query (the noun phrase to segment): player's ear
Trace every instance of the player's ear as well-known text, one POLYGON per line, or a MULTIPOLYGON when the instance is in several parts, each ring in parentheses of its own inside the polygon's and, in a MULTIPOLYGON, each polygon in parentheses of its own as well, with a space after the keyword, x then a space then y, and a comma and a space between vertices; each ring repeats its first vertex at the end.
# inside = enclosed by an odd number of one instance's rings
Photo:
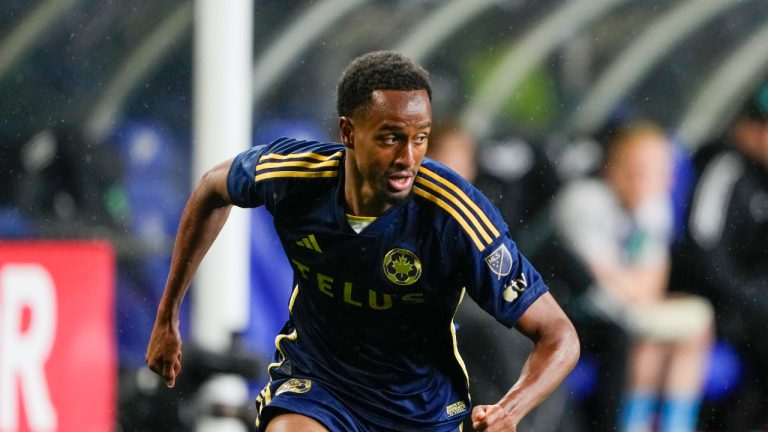
POLYGON ((344 146, 349 149, 354 149, 354 128, 351 119, 345 116, 341 116, 339 119, 339 126, 341 141, 344 146))

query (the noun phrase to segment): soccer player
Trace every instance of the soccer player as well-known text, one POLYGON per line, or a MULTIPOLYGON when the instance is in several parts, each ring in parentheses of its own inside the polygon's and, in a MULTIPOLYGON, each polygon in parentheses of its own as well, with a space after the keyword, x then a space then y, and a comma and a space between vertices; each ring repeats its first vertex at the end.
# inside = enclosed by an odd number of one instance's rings
POLYGON ((471 412, 474 428, 486 431, 515 431, 517 423, 561 382, 578 360, 579 342, 572 324, 549 293, 541 277, 516 248, 499 213, 482 194, 450 170, 424 157, 431 125, 431 89, 427 72, 396 52, 373 52, 355 59, 343 73, 338 86, 338 107, 341 144, 284 139, 252 148, 206 172, 185 206, 174 249, 171 269, 147 351, 147 364, 172 387, 181 367, 181 339, 178 329, 178 308, 200 261, 223 225, 233 205, 244 207, 265 206, 274 216, 275 225, 295 275, 289 318, 276 340, 275 362, 267 367, 271 380, 257 398, 259 431, 456 431, 470 411, 467 376, 456 348, 453 315, 465 291, 498 320, 510 327, 514 326, 536 342, 516 384, 497 404, 476 406, 471 412))

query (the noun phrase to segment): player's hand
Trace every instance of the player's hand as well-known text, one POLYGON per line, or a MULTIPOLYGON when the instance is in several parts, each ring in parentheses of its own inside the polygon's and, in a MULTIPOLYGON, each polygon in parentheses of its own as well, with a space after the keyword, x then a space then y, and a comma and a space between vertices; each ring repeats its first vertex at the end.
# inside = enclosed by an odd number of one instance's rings
POLYGON ((499 405, 495 405, 479 405, 474 408, 471 415, 473 430, 485 432, 517 432, 517 425, 504 409, 499 405))
POLYGON ((154 325, 147 350, 146 357, 146 362, 150 370, 156 373, 162 377, 169 388, 175 386, 175 381, 181 369, 182 352, 181 350, 182 342, 178 328, 178 319, 174 322, 157 319, 154 325))

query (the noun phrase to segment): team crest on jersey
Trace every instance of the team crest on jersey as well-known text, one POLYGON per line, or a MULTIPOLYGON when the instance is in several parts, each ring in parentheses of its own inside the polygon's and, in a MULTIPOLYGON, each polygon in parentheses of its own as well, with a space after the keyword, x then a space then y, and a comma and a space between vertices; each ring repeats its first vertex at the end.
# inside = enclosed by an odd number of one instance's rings
POLYGON ((311 388, 312 384, 311 380, 305 379, 298 379, 294 378, 287 381, 280 386, 275 392, 275 396, 288 392, 295 393, 304 393, 308 392, 311 388))
POLYGON ((413 284, 420 278, 422 270, 422 266, 420 261, 414 253, 402 248, 393 248, 385 256, 383 262, 383 269, 388 280, 395 284, 403 286, 413 284))
POLYGON ((506 245, 503 244, 484 259, 493 273, 498 275, 499 278, 508 275, 512 269, 513 260, 511 254, 506 245))

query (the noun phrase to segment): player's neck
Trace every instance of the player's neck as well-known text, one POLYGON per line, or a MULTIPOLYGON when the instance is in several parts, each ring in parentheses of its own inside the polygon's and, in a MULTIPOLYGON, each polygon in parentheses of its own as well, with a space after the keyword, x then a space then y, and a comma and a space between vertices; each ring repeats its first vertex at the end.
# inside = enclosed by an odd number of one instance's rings
POLYGON ((377 217, 389 209, 392 204, 377 197, 371 185, 366 182, 355 168, 353 163, 345 162, 345 169, 344 186, 345 212, 350 215, 365 217, 377 217))
POLYGON ((376 199, 370 188, 363 184, 356 185, 346 177, 344 186, 345 198, 345 212, 350 215, 364 217, 377 217, 389 209, 392 205, 389 203, 376 199))

